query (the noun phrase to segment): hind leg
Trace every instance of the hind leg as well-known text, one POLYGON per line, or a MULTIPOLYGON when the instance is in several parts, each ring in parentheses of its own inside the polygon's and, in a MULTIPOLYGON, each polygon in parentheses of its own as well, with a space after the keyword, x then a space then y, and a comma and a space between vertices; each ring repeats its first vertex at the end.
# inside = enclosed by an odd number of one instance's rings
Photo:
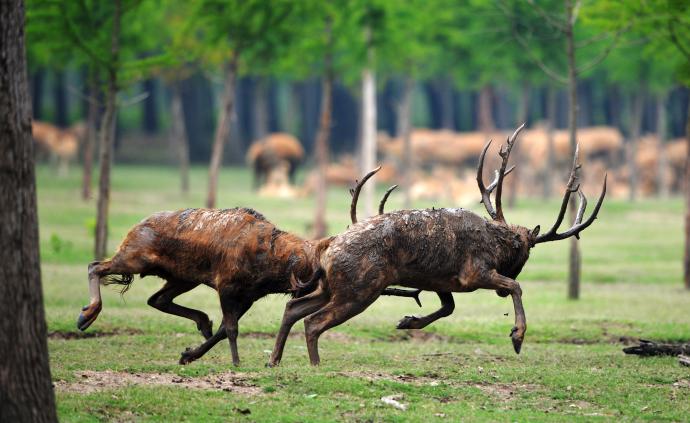
POLYGON ((173 303, 173 299, 180 295, 189 291, 199 285, 198 283, 184 281, 173 279, 168 279, 165 285, 148 299, 148 305, 166 313, 183 317, 192 320, 196 323, 197 328, 207 340, 212 337, 212 323, 207 314, 201 311, 189 308, 173 303))
POLYGON ((319 365, 320 361, 318 350, 318 339, 322 333, 329 329, 342 323, 363 311, 378 298, 379 293, 374 293, 366 297, 361 297, 354 300, 347 300, 347 302, 332 300, 319 310, 305 318, 304 323, 307 347, 311 365, 319 365))
POLYGON ((400 320, 397 326, 397 329, 420 329, 425 327, 438 319, 449 316, 453 312, 455 305, 452 293, 436 292, 441 302, 441 308, 429 315, 420 317, 412 316, 406 316, 400 320))
POLYGON ((280 329, 277 336, 275 345, 267 366, 272 367, 278 365, 280 362, 286 341, 292 326, 300 319, 318 310, 327 303, 328 297, 324 291, 320 283, 316 290, 305 296, 291 300, 287 303, 280 329))
POLYGON ((229 299, 223 298, 221 301, 221 306, 223 313, 223 325, 225 329, 226 335, 229 341, 233 364, 235 366, 239 366, 240 362, 237 345, 238 329, 238 321, 246 311, 250 308, 254 301, 244 299, 244 300, 229 299))

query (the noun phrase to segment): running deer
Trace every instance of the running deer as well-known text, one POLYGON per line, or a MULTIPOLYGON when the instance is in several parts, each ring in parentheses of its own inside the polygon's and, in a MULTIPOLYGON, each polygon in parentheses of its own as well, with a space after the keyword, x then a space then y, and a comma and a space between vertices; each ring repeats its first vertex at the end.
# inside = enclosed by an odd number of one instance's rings
MULTIPOLYGON (((90 304, 82 309, 76 325, 81 331, 86 330, 97 318, 102 308, 100 284, 123 284, 123 292, 129 288, 136 273, 142 277, 153 275, 166 280, 165 285, 148 299, 149 305, 163 312, 187 318, 194 322, 207 341, 195 349, 188 349, 182 353, 180 364, 186 364, 199 358, 224 338, 229 338, 233 364, 239 365, 237 345, 238 321, 256 300, 273 293, 300 295, 311 290, 297 287, 296 279, 310 279, 316 267, 319 252, 329 244, 330 238, 317 241, 309 241, 279 229, 258 212, 245 208, 228 209, 189 209, 171 212, 159 212, 145 219, 131 229, 111 259, 92 263, 88 267, 90 304), (212 322, 204 312, 174 304, 172 299, 202 284, 216 289, 219 295, 224 320, 216 333, 212 333, 212 322)), ((391 295, 418 298, 419 291, 393 290, 385 292, 391 295)))
POLYGON ((320 266, 305 285, 316 287, 311 293, 288 302, 268 366, 277 365, 280 361, 288 333, 295 322, 304 317, 306 340, 311 365, 319 365, 318 339, 323 332, 342 323, 365 310, 391 284, 436 292, 449 298, 452 292, 470 292, 480 289, 495 290, 499 296, 512 295, 515 314, 515 324, 510 334, 516 354, 520 352, 527 326, 521 298, 522 292, 516 279, 528 259, 531 248, 537 244, 577 236, 594 222, 601 207, 606 191, 606 176, 600 197, 591 215, 583 223, 583 217, 587 202, 579 187, 577 149, 559 214, 552 228, 544 234, 539 235, 539 226, 532 229, 506 223, 502 207, 501 197, 509 156, 522 125, 508 138, 506 146, 501 148, 499 153, 502 161, 495 185, 495 209, 490 198, 493 187, 484 186, 482 173, 485 155, 490 143, 486 145, 479 158, 477 180, 483 203, 492 220, 488 220, 464 209, 403 210, 376 216, 354 225, 333 239, 320 255, 320 266), (571 194, 576 192, 579 196, 580 202, 573 227, 561 233, 557 232, 564 217, 571 194))

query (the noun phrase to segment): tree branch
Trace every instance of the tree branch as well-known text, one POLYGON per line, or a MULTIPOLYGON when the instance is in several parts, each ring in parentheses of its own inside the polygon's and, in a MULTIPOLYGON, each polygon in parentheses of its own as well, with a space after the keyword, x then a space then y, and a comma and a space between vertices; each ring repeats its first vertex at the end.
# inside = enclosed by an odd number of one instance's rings
POLYGON ((534 63, 548 76, 557 82, 563 84, 567 84, 568 80, 564 76, 560 75, 555 71, 550 68, 542 61, 535 55, 534 55, 525 39, 521 36, 520 36, 515 29, 513 32, 514 36, 518 42, 523 48, 526 52, 530 60, 534 63))
POLYGON ((675 25, 676 19, 671 17, 668 22, 668 28, 670 36, 671 41, 676 47, 686 58, 685 59, 690 61, 690 51, 683 46, 676 34, 675 29, 675 25))
POLYGON ((549 25, 554 27, 563 33, 567 30, 567 26, 565 22, 554 18, 542 8, 536 4, 534 0, 527 0, 527 3, 535 9, 544 19, 549 25))
POLYGON ((631 25, 627 25, 619 30, 610 44, 596 57, 592 61, 582 66, 575 69, 575 74, 580 74, 585 72, 591 69, 600 63, 606 58, 616 45, 621 35, 629 29, 631 25))

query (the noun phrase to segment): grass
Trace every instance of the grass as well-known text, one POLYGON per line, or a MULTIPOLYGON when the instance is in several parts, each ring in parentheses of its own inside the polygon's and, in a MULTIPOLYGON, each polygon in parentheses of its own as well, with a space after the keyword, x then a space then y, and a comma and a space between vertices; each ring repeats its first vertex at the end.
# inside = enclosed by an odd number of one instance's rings
MULTIPOLYGON (((511 301, 489 292, 456 295, 456 313, 421 332, 409 333, 393 329, 397 320, 406 314, 432 312, 439 304, 434 294, 422 294, 423 310, 408 299, 382 298, 362 314, 329 332, 321 341, 322 366, 310 368, 302 337, 289 339, 282 365, 272 370, 264 367, 287 298, 276 295, 257 302, 240 323, 241 368, 232 368, 227 343, 222 343, 201 360, 185 367, 176 364, 180 351, 201 341, 192 322, 158 312, 146 305, 146 300, 162 283, 154 278, 138 279, 123 300, 116 291, 104 289, 104 311, 88 332, 103 336, 63 340, 53 335, 48 341, 61 421, 131 420, 136 421, 392 421, 466 420, 501 421, 582 420, 687 420, 690 415, 690 372, 671 357, 640 359, 623 355, 620 337, 690 340, 690 294, 682 289, 682 200, 644 200, 634 204, 608 199, 596 223, 582 235, 583 273, 582 299, 576 302, 565 300, 567 242, 538 245, 520 277, 529 327, 522 353, 515 356, 508 335, 513 320, 511 301), (189 389, 182 385, 112 385, 84 391, 60 388, 84 382, 82 371, 148 374, 169 373, 190 381, 219 376, 240 377, 255 389, 251 394, 217 389, 189 389), (405 412, 384 404, 381 397, 398 394, 408 407, 405 412)), ((80 201, 78 171, 63 179, 55 178, 50 168, 38 168, 38 192, 43 280, 49 331, 73 335, 78 308, 88 301, 86 266, 92 257, 95 201, 80 201)), ((192 169, 192 192, 185 198, 178 193, 178 176, 173 168, 116 166, 113 177, 109 248, 112 252, 131 226, 154 211, 201 206, 205 195, 205 168, 192 169)), ((282 200, 258 198, 250 190, 250 176, 247 170, 230 168, 221 172, 219 207, 252 206, 283 229, 304 234, 313 214, 313 199, 282 200)), ((559 200, 545 202, 527 199, 505 213, 510 222, 548 227, 556 216, 559 200)), ((329 191, 328 221, 333 234, 348 224, 349 196, 343 187, 329 191)), ((221 317, 215 292, 201 287, 179 298, 178 303, 205 310, 218 323, 221 317)), ((400 196, 392 195, 386 209, 400 208, 400 196)), ((302 333, 301 323, 292 332, 302 333)))

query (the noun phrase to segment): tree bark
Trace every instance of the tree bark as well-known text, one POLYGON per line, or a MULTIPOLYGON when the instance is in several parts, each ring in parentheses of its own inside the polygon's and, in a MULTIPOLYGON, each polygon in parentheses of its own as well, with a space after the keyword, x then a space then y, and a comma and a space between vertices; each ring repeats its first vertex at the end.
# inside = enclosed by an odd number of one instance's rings
POLYGON ((553 191, 553 185, 555 162, 555 132, 556 110, 556 89, 550 85, 547 89, 547 101, 546 112, 547 116, 546 123, 547 153, 546 162, 544 172, 543 199, 551 198, 553 191))
POLYGON ((656 96, 656 133, 658 141, 657 182, 657 195, 663 198, 667 198, 669 195, 669 188, 666 176, 668 167, 668 159, 665 152, 666 136, 667 135, 666 128, 667 121, 666 110, 666 104, 667 94, 663 93, 656 96))
POLYGON ((316 203, 314 227, 314 238, 319 239, 325 237, 327 233, 326 214, 327 186, 326 174, 328 163, 328 142, 331 126, 332 91, 333 79, 334 79, 332 65, 332 44, 331 21, 327 20, 325 29, 327 40, 326 50, 324 60, 324 66, 325 72, 322 82, 322 91, 320 124, 315 143, 315 152, 318 169, 318 174, 316 190, 316 203))
POLYGON ((24 37, 24 6, 21 0, 0 1, 0 175, 0 259, 3 264, 0 268, 0 359, 0 422, 53 422, 57 419, 49 365, 46 328, 41 282, 34 163, 34 148, 31 136, 31 105, 27 76, 24 37))
POLYGON ((490 85, 486 85, 481 88, 479 95, 479 129, 484 133, 489 133, 495 130, 495 125, 492 110, 492 103, 493 91, 490 85))
MULTIPOLYGON (((377 112, 376 103, 376 87, 375 76, 373 68, 374 64, 374 51, 370 41, 371 36, 369 28, 367 30, 367 59, 368 63, 362 74, 362 168, 362 172, 368 172, 375 167, 376 157, 376 135, 377 112)), ((374 214, 374 196, 376 183, 376 179, 374 176, 363 188, 363 193, 364 212, 367 217, 374 214)))
POLYGON ((97 123, 100 110, 99 103, 100 98, 99 91, 99 86, 96 75, 94 70, 90 70, 88 78, 88 103, 86 127, 86 131, 83 141, 83 162, 82 185, 82 199, 87 200, 91 199, 92 194, 91 190, 93 161, 95 140, 97 135, 97 123))
POLYGON ((402 137, 403 141, 403 173, 404 199, 404 209, 411 209, 411 191, 413 168, 411 140, 411 131, 412 127, 411 120, 411 107, 414 84, 411 77, 406 77, 404 83, 398 111, 398 137, 402 137))
MULTIPOLYGON (((574 31, 574 13, 572 0, 566 0, 566 32, 565 30, 567 48, 568 70, 569 110, 569 117, 568 121, 569 131, 569 141, 572 153, 575 151, 577 144, 577 116, 578 112, 577 91, 577 72, 575 58, 574 31)), ((581 259, 578 241, 575 237, 571 237, 570 242, 569 265, 569 273, 568 296, 571 299, 579 299, 580 284, 581 259)), ((571 222, 575 221, 576 211, 576 201, 575 196, 571 196, 569 207, 569 217, 571 222)))
MULTIPOLYGON (((507 204, 509 208, 514 208, 516 203, 517 193, 520 184, 521 168, 523 161, 522 149, 520 147, 520 143, 517 143, 513 148, 513 153, 514 157, 513 162, 517 164, 513 172, 509 181, 510 189, 508 195, 508 200, 507 204)), ((516 126, 522 125, 523 123, 527 123, 529 113, 530 91, 530 84, 525 82, 522 86, 518 109, 516 126)))
POLYGON ((211 208, 216 207, 217 190, 218 178, 220 166, 222 161, 224 145, 230 131, 230 125, 234 105, 236 78, 238 59, 238 52, 234 51, 231 59, 226 68, 225 77, 224 90, 221 109, 219 113, 209 168, 209 180, 206 207, 211 208))
POLYGON ((113 19, 113 27, 111 37, 111 46, 110 65, 108 71, 108 83, 105 101, 106 101, 105 110, 100 127, 100 152, 99 159, 100 163, 99 186, 97 205, 96 234, 94 255, 96 260, 104 260, 107 249, 108 221, 110 194, 110 174, 115 131, 116 114, 117 78, 117 70, 115 66, 118 61, 121 11, 121 0, 115 0, 115 13, 113 19))
POLYGON ((627 155, 627 163, 629 171, 629 201, 633 202, 637 199, 638 183, 638 172, 636 159, 637 151, 637 147, 640 135, 640 129, 642 118, 644 99, 643 89, 641 89, 632 95, 632 107, 630 123, 630 138, 626 149, 627 155))
POLYGON ((172 131, 173 144, 177 152, 180 174, 181 192, 186 195, 189 191, 189 150, 183 110, 182 98, 180 91, 179 83, 175 82, 172 88, 171 115, 172 115, 172 131))

